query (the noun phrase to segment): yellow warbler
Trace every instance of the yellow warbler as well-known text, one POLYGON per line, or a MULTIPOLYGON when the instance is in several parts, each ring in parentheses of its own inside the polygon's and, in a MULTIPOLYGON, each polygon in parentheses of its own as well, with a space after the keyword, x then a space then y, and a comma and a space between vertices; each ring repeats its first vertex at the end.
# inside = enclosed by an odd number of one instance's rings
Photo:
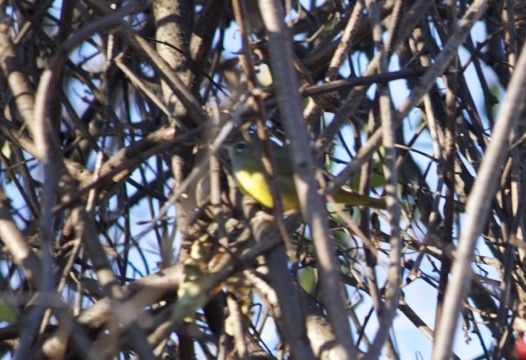
MULTIPOLYGON (((273 197, 268 183, 265 178, 263 165, 260 159, 263 149, 261 145, 255 140, 248 142, 242 139, 228 146, 228 151, 231 161, 235 179, 241 191, 245 194, 250 196, 266 207, 273 208, 273 197)), ((283 203, 283 208, 285 211, 298 209, 300 205, 294 182, 292 165, 289 158, 286 147, 281 147, 274 143, 272 147, 276 168, 276 176, 283 203)), ((342 190, 338 190, 333 196, 334 202, 355 206, 363 206, 382 209, 385 209, 386 204, 384 199, 378 199, 342 190)))

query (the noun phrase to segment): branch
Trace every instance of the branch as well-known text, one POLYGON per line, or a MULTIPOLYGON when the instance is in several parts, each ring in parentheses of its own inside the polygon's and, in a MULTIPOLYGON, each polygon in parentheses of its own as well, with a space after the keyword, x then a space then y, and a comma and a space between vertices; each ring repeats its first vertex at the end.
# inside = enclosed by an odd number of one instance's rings
POLYGON ((302 117, 302 108, 301 99, 298 93, 298 83, 293 65, 292 45, 289 31, 284 22, 284 10, 280 2, 268 0, 259 0, 259 4, 263 20, 269 40, 269 51, 274 82, 278 99, 278 105, 291 146, 295 183, 300 201, 302 214, 311 228, 317 259, 317 266, 320 273, 324 304, 328 312, 328 317, 340 346, 340 358, 356 358, 356 349, 353 343, 346 307, 343 297, 343 288, 339 278, 338 264, 329 234, 329 228, 327 220, 327 214, 324 203, 317 190, 318 186, 315 180, 315 168, 309 144, 309 135, 304 121, 302 117))
POLYGON ((457 255, 452 268, 451 280, 446 293, 442 319, 438 326, 436 339, 433 352, 433 360, 446 359, 450 356, 457 325, 457 320, 461 310, 464 299, 468 291, 471 278, 473 274, 471 263, 476 242, 486 223, 498 185, 499 177, 494 175, 496 170, 501 168, 509 148, 509 136, 520 116, 526 97, 524 90, 526 86, 526 46, 522 51, 507 91, 507 96, 499 115, 493 131, 493 135, 483 160, 476 180, 467 202, 465 226, 460 238, 457 255))

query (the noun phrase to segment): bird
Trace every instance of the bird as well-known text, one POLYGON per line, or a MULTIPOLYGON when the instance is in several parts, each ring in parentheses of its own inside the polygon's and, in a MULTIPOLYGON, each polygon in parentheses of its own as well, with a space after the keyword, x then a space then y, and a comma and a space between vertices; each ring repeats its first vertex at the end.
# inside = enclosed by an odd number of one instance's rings
MULTIPOLYGON (((262 144, 253 136, 252 140, 248 142, 242 137, 235 139, 227 148, 233 171, 234 177, 238 186, 242 193, 251 197, 259 203, 269 209, 274 208, 274 198, 270 187, 267 181, 264 168, 260 158, 263 151, 262 144)), ((281 146, 271 141, 271 146, 275 162, 275 170, 277 183, 281 194, 283 210, 286 211, 295 210, 300 208, 300 204, 295 185, 293 175, 293 168, 289 156, 290 152, 287 146, 281 146)), ((386 203, 384 198, 373 198, 340 189, 333 194, 332 198, 334 202, 354 206, 362 206, 380 209, 386 209, 386 203)))

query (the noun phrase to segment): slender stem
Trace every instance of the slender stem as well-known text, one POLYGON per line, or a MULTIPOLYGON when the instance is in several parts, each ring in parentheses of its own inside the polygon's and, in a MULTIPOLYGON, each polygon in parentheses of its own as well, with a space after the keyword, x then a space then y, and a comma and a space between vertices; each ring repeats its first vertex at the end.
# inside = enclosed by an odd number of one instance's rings
POLYGON ((307 129, 302 117, 302 107, 297 78, 293 70, 293 59, 291 39, 288 29, 284 22, 284 11, 280 1, 260 0, 259 5, 269 41, 269 51, 274 82, 278 99, 278 105, 290 142, 292 154, 293 166, 295 174, 294 178, 303 216, 311 228, 317 259, 318 270, 320 274, 324 305, 327 309, 328 317, 339 344, 339 359, 356 358, 356 349, 353 343, 348 316, 343 296, 343 288, 339 278, 338 262, 329 235, 329 228, 324 203, 317 190, 314 162, 309 146, 309 137, 307 129))
POLYGON ((476 180, 467 202, 466 211, 466 218, 464 222, 464 230, 461 234, 457 253, 452 269, 451 279, 446 294, 441 322, 438 326, 432 360, 446 359, 450 356, 457 326, 457 319, 462 309, 462 305, 469 288, 473 273, 471 263, 476 242, 486 222, 498 185, 499 177, 495 175, 496 169, 501 169, 509 149, 509 136, 522 113, 521 109, 526 99, 524 89, 526 85, 526 48, 523 48, 508 88, 507 96, 493 130, 493 135, 483 160, 476 180))

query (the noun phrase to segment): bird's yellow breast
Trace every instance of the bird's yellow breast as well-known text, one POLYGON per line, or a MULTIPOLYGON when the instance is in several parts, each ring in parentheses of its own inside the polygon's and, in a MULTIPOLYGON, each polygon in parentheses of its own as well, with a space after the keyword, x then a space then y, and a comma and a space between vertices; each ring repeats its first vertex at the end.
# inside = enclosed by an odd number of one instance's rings
MULTIPOLYGON (((252 197, 261 204, 269 208, 273 208, 274 204, 272 193, 263 173, 264 172, 256 171, 249 166, 245 168, 235 171, 235 176, 240 189, 243 193, 252 197)), ((285 178, 279 175, 278 174, 277 180, 282 199, 283 210, 286 211, 300 208, 299 201, 292 178, 285 178)))
POLYGON ((273 208, 273 200, 270 189, 266 181, 263 173, 259 172, 242 170, 238 170, 235 174, 237 181, 241 191, 247 195, 251 196, 257 201, 263 205, 269 208, 273 208))

